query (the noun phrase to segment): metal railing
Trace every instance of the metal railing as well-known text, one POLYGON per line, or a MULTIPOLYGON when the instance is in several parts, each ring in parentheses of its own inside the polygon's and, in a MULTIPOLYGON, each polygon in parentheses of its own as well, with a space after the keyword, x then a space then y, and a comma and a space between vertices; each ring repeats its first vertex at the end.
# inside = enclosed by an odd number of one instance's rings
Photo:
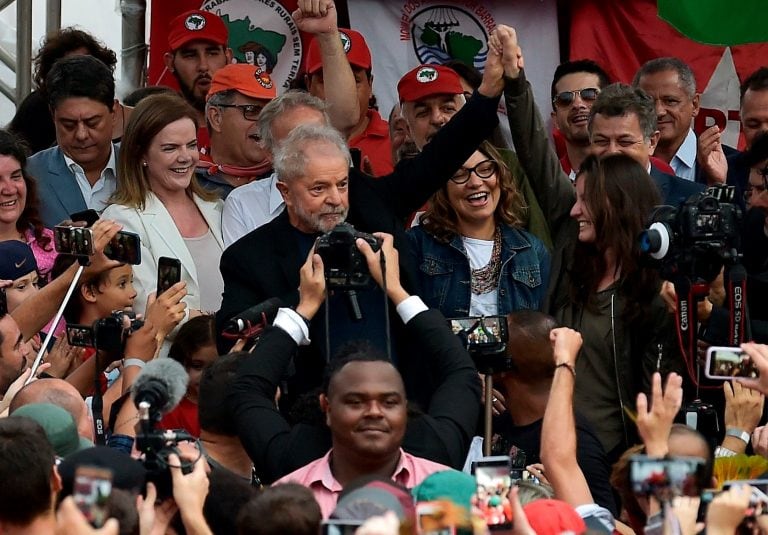
MULTIPOLYGON (((5 50, 0 49, 0 61, 16 74, 16 83, 14 89, 0 79, 0 92, 17 105, 32 91, 32 0, 0 0, 0 12, 15 3, 17 18, 16 53, 15 59, 5 50)), ((61 0, 46 0, 46 34, 59 29, 61 22, 61 0)))

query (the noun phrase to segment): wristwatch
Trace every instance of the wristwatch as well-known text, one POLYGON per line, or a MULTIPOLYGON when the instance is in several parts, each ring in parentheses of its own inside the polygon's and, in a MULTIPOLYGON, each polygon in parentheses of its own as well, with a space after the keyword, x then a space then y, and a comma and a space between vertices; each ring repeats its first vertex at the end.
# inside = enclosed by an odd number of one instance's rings
POLYGON ((727 457, 731 457, 736 455, 738 454, 734 451, 729 449, 722 446, 718 446, 715 450, 715 458, 727 457))
POLYGON ((726 432, 726 436, 731 436, 741 440, 746 444, 750 444, 750 434, 742 429, 734 428, 729 428, 726 432))

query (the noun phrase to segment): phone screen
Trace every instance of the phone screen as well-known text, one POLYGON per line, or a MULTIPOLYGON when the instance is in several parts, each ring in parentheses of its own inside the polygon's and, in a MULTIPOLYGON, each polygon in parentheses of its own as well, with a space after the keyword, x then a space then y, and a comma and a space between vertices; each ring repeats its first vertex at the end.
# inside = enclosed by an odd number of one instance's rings
POLYGON ((158 271, 157 278, 158 282, 156 295, 159 296, 169 289, 172 286, 181 280, 181 264, 178 259, 166 257, 160 257, 158 260, 158 271))
POLYGON ((94 253, 92 235, 91 229, 83 227, 56 226, 54 229, 54 245, 57 252, 67 254, 78 256, 89 256, 94 253))
POLYGON ((754 366, 750 357, 738 347, 710 347, 707 352, 706 371, 706 377, 716 379, 729 379, 736 377, 756 378, 759 374, 758 369, 754 366))
POLYGON ((652 495, 665 502, 675 496, 698 496, 707 483, 704 479, 704 460, 696 457, 682 457, 660 458, 637 455, 631 458, 630 477, 635 494, 648 496, 652 495))
POLYGON ((66 331, 68 343, 72 346, 83 347, 95 347, 94 335, 92 327, 87 325, 73 324, 67 324, 66 331))
POLYGON ((512 483, 510 472, 512 462, 508 456, 500 456, 496 457, 486 457, 477 461, 474 466, 474 473, 476 481, 476 504, 485 519, 487 525, 491 530, 509 528, 512 524, 512 511, 508 496, 512 483))
POLYGON ((506 325, 506 318, 502 316, 487 316, 481 317, 453 318, 449 320, 453 333, 462 337, 462 339, 466 338, 467 345, 472 346, 478 346, 495 345, 505 341, 506 325))
POLYGON ((109 499, 111 495, 113 474, 111 470, 102 467, 90 466, 79 466, 75 472, 73 491, 73 499, 80 510, 93 527, 100 528, 107 521, 109 499))
POLYGON ((104 249, 104 254, 109 258, 116 261, 123 262, 128 264, 137 265, 141 263, 140 239, 138 235, 131 232, 119 231, 104 249))

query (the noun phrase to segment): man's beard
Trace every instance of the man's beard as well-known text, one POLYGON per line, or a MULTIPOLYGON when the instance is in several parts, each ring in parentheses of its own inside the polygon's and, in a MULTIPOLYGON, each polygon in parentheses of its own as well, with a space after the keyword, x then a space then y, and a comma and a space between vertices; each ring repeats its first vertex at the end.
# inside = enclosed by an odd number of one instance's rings
MULTIPOLYGON (((197 110, 203 112, 205 111, 205 94, 201 98, 194 93, 194 88, 186 84, 181 78, 175 70, 173 74, 176 79, 184 99, 188 102, 197 110)), ((194 82, 198 80, 199 77, 192 82, 194 87, 194 82)))
POLYGON ((348 208, 340 207, 334 210, 313 214, 308 213, 299 205, 295 205, 296 216, 308 227, 317 232, 324 233, 330 232, 335 226, 345 221, 348 214, 348 208), (330 214, 337 214, 340 216, 331 222, 322 217, 330 214))

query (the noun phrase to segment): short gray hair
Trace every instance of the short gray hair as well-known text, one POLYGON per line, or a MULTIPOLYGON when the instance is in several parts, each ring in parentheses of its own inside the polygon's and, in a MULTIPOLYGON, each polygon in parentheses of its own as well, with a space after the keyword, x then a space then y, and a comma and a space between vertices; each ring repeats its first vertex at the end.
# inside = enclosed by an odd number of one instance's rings
POLYGON ((275 141, 272 135, 272 125, 276 118, 286 111, 300 107, 304 107, 313 109, 323 114, 327 126, 331 124, 327 111, 327 106, 324 101, 302 90, 289 90, 271 101, 263 108, 259 116, 259 135, 264 146, 268 150, 272 152, 276 151, 275 141))
POLYGON ((657 116, 653 99, 640 88, 634 88, 628 85, 620 83, 614 83, 603 88, 594 103, 590 111, 588 130, 591 137, 594 116, 598 114, 608 117, 622 117, 630 113, 636 114, 645 140, 649 140, 657 129, 657 116))
POLYGON ((290 181, 305 174, 307 163, 307 148, 313 144, 325 144, 333 149, 351 165, 351 156, 345 140, 339 132, 334 127, 309 124, 297 126, 277 148, 274 155, 273 164, 279 181, 285 182, 290 181))
POLYGON ((667 71, 672 71, 677 73, 681 86, 690 98, 694 98, 696 91, 696 82, 694 74, 690 66, 680 59, 675 57, 663 57, 650 60, 641 66, 635 75, 632 84, 633 86, 637 87, 641 77, 667 71))
POLYGON ((214 107, 233 103, 238 93, 237 89, 227 89, 215 93, 210 96, 206 102, 206 106, 205 108, 206 114, 210 107, 214 107))

